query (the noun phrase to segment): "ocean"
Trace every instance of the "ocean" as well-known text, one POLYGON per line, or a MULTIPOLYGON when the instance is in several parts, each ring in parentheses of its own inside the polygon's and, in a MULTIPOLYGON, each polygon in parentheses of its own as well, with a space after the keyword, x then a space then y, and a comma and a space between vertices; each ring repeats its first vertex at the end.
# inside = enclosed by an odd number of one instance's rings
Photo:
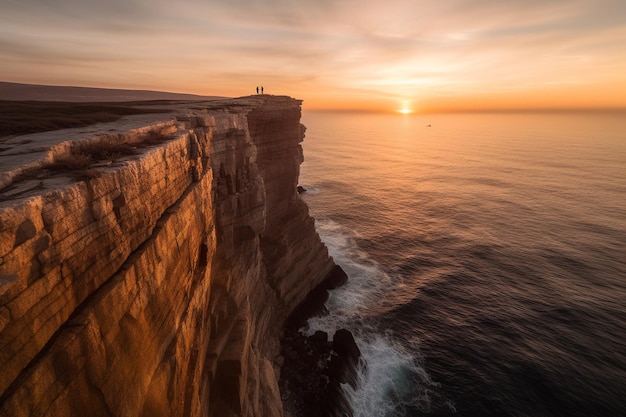
POLYGON ((307 126, 300 182, 308 191, 302 195, 316 220, 317 229, 334 259, 349 275, 348 284, 330 293, 327 316, 309 320, 306 332, 347 328, 353 332, 367 364, 361 371, 359 389, 345 388, 357 417, 399 416, 626 416, 626 114, 497 114, 407 115, 313 112, 304 110, 302 122, 307 126))

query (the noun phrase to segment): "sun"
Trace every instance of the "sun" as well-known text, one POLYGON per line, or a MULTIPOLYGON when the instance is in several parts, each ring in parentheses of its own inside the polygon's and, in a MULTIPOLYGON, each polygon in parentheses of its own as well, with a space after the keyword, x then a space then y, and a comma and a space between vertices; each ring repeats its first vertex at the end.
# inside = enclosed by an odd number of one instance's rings
POLYGON ((405 115, 413 113, 412 104, 410 100, 402 100, 400 103, 399 109, 397 111, 398 113, 405 114, 405 115))

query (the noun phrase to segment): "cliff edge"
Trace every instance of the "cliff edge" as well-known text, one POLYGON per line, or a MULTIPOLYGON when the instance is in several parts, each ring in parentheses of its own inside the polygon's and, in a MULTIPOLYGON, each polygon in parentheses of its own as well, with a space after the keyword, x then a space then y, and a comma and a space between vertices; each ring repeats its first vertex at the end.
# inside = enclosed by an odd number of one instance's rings
MULTIPOLYGON (((3 163, 11 156, 1 149, 0 199, 0 416, 283 416, 278 381, 281 331, 289 314, 335 267, 315 230, 314 222, 296 190, 305 128, 300 124, 301 102, 292 98, 263 95, 237 99, 172 105, 172 115, 168 121, 161 115, 103 127, 86 137, 74 131, 54 133, 60 140, 37 147, 37 155, 20 164, 3 163)), ((17 138, 31 145, 49 133, 17 138)))

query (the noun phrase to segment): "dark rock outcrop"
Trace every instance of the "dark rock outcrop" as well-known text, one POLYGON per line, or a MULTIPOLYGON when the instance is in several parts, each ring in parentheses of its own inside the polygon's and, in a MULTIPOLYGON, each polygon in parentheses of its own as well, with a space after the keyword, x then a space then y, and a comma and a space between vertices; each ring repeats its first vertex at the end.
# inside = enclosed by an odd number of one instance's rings
POLYGON ((327 276, 322 284, 329 290, 335 289, 343 285, 347 282, 348 278, 347 274, 345 272, 339 265, 335 265, 327 276))
POLYGON ((311 290, 302 302, 293 310, 288 319, 287 323, 287 327, 296 330, 303 326, 310 317, 314 317, 326 314, 324 303, 330 298, 328 291, 339 287, 347 282, 347 275, 340 266, 335 264, 324 280, 324 281, 311 290))
POLYGON ((282 343, 282 353, 284 360, 281 375, 280 384, 283 401, 287 410, 295 416, 302 417, 341 417, 352 416, 353 410, 340 384, 350 384, 355 390, 358 385, 358 378, 359 366, 364 366, 359 349, 351 333, 345 329, 340 329, 336 331, 331 342, 328 341, 328 335, 324 332, 319 331, 308 337, 293 328, 288 328, 282 343))
POLYGON ((341 383, 348 383, 355 389, 357 384, 356 377, 356 370, 361 353, 355 341, 351 332, 345 329, 338 329, 333 336, 333 355, 330 366, 330 379, 335 380, 341 383))
POLYGON ((309 318, 328 314, 324 305, 329 296, 329 291, 346 283, 348 277, 341 267, 335 265, 324 281, 311 291, 307 297, 298 305, 288 319, 282 343, 282 357, 284 362, 279 383, 284 404, 294 417, 341 417, 352 416, 353 410, 340 384, 350 384, 354 390, 358 387, 359 366, 366 366, 361 357, 361 353, 351 332, 346 329, 338 329, 329 343, 327 333, 319 331, 308 337, 300 331, 309 318))

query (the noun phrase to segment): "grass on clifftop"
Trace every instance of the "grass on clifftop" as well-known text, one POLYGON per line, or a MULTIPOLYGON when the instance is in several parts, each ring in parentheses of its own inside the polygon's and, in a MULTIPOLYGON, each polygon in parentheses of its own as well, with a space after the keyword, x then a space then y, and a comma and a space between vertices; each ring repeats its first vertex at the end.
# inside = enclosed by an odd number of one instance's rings
POLYGON ((102 122, 112 122, 126 115, 164 113, 170 112, 171 110, 155 108, 141 108, 133 107, 134 104, 159 104, 167 102, 116 103, 84 103, 62 102, 18 101, 0 101, 0 137, 33 133, 55 130, 66 128, 80 127, 102 122))
MULTIPOLYGON (((141 148, 158 145, 175 137, 160 130, 153 129, 134 138, 129 137, 123 134, 113 134, 100 137, 98 139, 89 141, 72 146, 68 153, 59 155, 51 162, 46 163, 41 166, 25 170, 12 179, 11 183, 0 190, 0 193, 14 189, 16 184, 26 180, 42 180, 56 174, 72 177, 76 180, 88 180, 99 176, 98 164, 104 162, 104 166, 110 165, 125 157, 139 154, 141 148)), ((0 196, 0 201, 7 199, 0 196)))
POLYGON ((142 148, 153 145, 159 144, 172 138, 171 135, 164 134, 160 131, 156 130, 151 130, 141 135, 135 141, 129 142, 129 138, 121 134, 108 135, 82 144, 78 146, 73 147, 69 153, 61 156, 43 168, 58 172, 63 172, 89 169, 95 163, 102 161, 109 161, 114 162, 119 159, 131 155, 135 155, 139 153, 138 148, 142 148))

